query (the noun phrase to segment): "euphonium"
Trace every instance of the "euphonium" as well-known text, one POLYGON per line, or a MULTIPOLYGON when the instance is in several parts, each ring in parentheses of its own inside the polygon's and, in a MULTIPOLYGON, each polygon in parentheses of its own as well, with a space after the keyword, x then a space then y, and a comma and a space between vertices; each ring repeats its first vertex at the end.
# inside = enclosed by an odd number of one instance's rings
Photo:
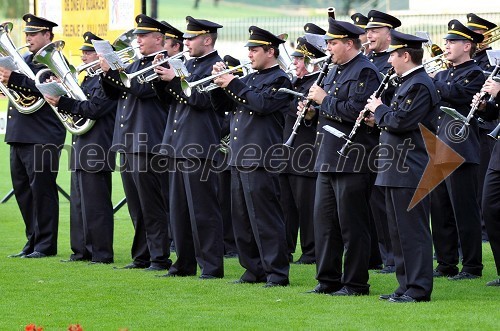
MULTIPOLYGON (((74 99, 81 101, 87 100, 85 94, 80 87, 75 76, 74 68, 70 69, 62 53, 65 44, 64 41, 57 41, 46 45, 35 54, 33 61, 43 64, 48 67, 39 71, 34 79, 38 84, 42 84, 41 77, 48 72, 52 72, 57 77, 69 96, 74 99)), ((58 118, 69 132, 76 135, 82 135, 91 129, 95 122, 94 120, 86 119, 81 117, 75 120, 72 115, 60 113, 56 107, 51 106, 58 118)))
MULTIPOLYGON (((279 55, 277 59, 278 63, 281 68, 290 78, 291 80, 293 77, 293 72, 292 67, 293 61, 287 50, 285 46, 285 43, 281 43, 278 47, 279 51, 279 55)), ((281 39, 285 41, 286 41, 288 37, 288 34, 284 33, 277 36, 281 39)))
MULTIPOLYGON (((10 56, 20 72, 30 78, 35 80, 35 75, 31 69, 26 63, 22 57, 18 52, 18 50, 14 45, 9 35, 13 25, 11 22, 5 22, 0 25, 0 55, 6 57, 10 56)), ((10 89, 0 82, 0 90, 12 103, 20 113, 27 114, 35 112, 44 104, 45 100, 40 97, 25 95, 10 89)))

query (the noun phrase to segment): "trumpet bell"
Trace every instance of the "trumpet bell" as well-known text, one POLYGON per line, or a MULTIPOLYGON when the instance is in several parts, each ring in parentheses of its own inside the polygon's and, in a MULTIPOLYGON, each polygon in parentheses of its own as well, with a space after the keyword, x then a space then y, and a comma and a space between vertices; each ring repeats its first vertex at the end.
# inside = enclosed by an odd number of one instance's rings
MULTIPOLYGON (((43 83, 41 80, 42 76, 49 71, 58 77, 67 93, 67 95, 74 99, 81 101, 87 100, 85 93, 81 89, 75 76, 75 73, 67 63, 62 53, 65 44, 64 41, 55 41, 45 46, 36 53, 33 58, 34 62, 43 64, 48 67, 39 71, 35 77, 35 81, 39 84, 43 83)), ((61 114, 56 107, 51 106, 58 118, 69 132, 76 135, 80 135, 85 133, 91 129, 95 122, 94 120, 82 118, 75 120, 72 115, 61 114)))

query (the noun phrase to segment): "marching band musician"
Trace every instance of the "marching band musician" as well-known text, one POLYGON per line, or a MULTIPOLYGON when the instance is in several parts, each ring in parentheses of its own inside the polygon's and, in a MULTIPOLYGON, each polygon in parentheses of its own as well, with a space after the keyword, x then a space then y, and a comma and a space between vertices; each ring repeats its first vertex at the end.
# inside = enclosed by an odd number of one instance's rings
MULTIPOLYGON (((171 168, 176 170, 169 172, 171 225, 174 240, 176 247, 177 259, 165 276, 195 276, 199 264, 201 271, 200 279, 222 278, 224 274, 223 259, 224 250, 223 243, 223 226, 220 206, 217 198, 218 178, 215 172, 220 156, 217 151, 220 140, 221 125, 224 112, 215 112, 211 105, 208 94, 200 92, 194 89, 189 97, 182 90, 180 77, 176 77, 173 68, 159 68, 155 69, 161 80, 155 83, 155 88, 160 97, 172 99, 169 111, 169 115, 163 139, 163 152, 167 155, 171 168)), ((185 44, 192 59, 187 61, 186 67, 190 74, 187 81, 194 81, 210 76, 213 64, 222 60, 215 49, 217 32, 222 26, 213 22, 186 16, 187 28, 183 35, 185 44)))
MULTIPOLYGON (((213 81, 222 88, 211 91, 211 99, 216 109, 231 109, 229 164, 232 172, 231 193, 232 217, 235 236, 240 262, 245 271, 235 283, 266 283, 263 287, 289 286, 289 262, 287 256, 286 237, 283 213, 280 203, 279 171, 283 161, 282 148, 284 117, 289 105, 289 95, 277 92, 280 87, 291 88, 291 83, 288 77, 278 64, 279 47, 284 41, 268 31, 252 25, 249 29, 250 35, 247 44, 251 66, 255 71, 238 80, 233 74, 224 74, 213 81)), ((216 74, 224 69, 223 63, 217 63, 212 73, 216 74)))
MULTIPOLYGON (((481 276, 483 267, 482 256, 480 213, 477 197, 478 182, 477 175, 480 158, 480 151, 477 120, 472 118, 464 136, 458 136, 457 122, 449 115, 441 113, 438 117, 437 136, 451 148, 465 159, 464 163, 452 173, 431 192, 431 213, 433 242, 438 265, 434 273, 435 277, 449 276, 449 280, 475 279, 481 276), (462 269, 459 273, 457 265, 459 261, 458 248, 459 242, 463 253, 462 269)), ((446 50, 448 54, 445 58, 452 64, 449 69, 438 72, 433 80, 436 88, 441 97, 441 106, 448 106, 455 109, 464 116, 468 116, 470 103, 474 94, 480 90, 485 80, 483 72, 472 59, 477 46, 483 39, 483 35, 473 32, 457 20, 451 20, 448 24, 448 33, 445 37, 446 50)), ((447 167, 447 160, 436 160, 438 167, 447 167)))
MULTIPOLYGON (((218 173, 219 179, 219 201, 221 208, 223 223, 224 251, 224 258, 234 258, 238 256, 236 242, 234 234, 231 207, 231 169, 229 165, 218 173)), ((221 139, 225 139, 224 144, 228 144, 230 137, 230 118, 229 114, 232 109, 227 109, 225 112, 224 120, 221 127, 221 139)), ((226 67, 230 69, 241 65, 241 61, 229 55, 225 55, 223 59, 226 67)), ((243 69, 238 69, 232 73, 240 77, 244 75, 243 69)), ((223 145, 220 150, 227 157, 228 147, 223 145)), ((227 160, 224 160, 224 164, 227 164, 227 160)))
POLYGON ((407 212, 407 208, 418 185, 429 159, 419 127, 420 123, 431 131, 435 130, 435 118, 439 97, 431 80, 421 65, 423 56, 422 42, 427 40, 392 30, 389 62, 394 68, 399 79, 395 93, 389 106, 383 104, 380 98, 371 97, 367 106, 374 114, 368 121, 374 121, 382 129, 379 153, 386 148, 390 152, 382 159, 377 160, 379 169, 385 169, 377 174, 376 185, 385 188, 386 207, 389 227, 396 266, 396 276, 400 286, 390 295, 381 295, 380 299, 398 303, 430 301, 433 283, 432 240, 429 223, 430 200, 428 196, 407 212))
MULTIPOLYGON (((481 111, 476 114, 483 120, 479 121, 480 156, 480 161, 478 175, 478 201, 481 208, 481 204, 483 187, 484 180, 495 143, 488 135, 496 126, 498 123, 497 117, 491 120, 487 120, 481 116, 481 111)), ((486 32, 496 27, 497 25, 482 18, 470 12, 467 16, 467 20, 466 27, 475 32, 480 33, 486 36, 486 32)), ((488 72, 493 70, 488 59, 486 50, 490 50, 493 48, 487 46, 476 52, 473 58, 481 69, 488 72)), ((484 220, 481 212, 482 234, 482 240, 488 240, 487 232, 484 227, 484 220)), ((481 48, 481 44, 477 46, 481 48)))
POLYGON ((362 28, 366 32, 362 35, 360 35, 360 38, 362 45, 363 54, 367 56, 370 52, 369 46, 368 45, 369 41, 367 41, 366 27, 368 23, 368 18, 362 14, 360 13, 354 13, 351 17, 355 26, 362 28))
MULTIPOLYGON (((371 10, 368 14, 368 22, 365 29, 367 36, 370 52, 368 57, 376 66, 381 74, 385 75, 391 66, 388 60, 390 53, 385 51, 390 47, 391 39, 391 31, 401 26, 400 20, 393 16, 376 10, 371 10)), ((388 224, 388 218, 386 213, 384 189, 378 185, 373 188, 370 204, 373 216, 373 221, 376 231, 379 251, 384 265, 383 269, 376 272, 384 274, 395 272, 395 265, 394 256, 388 224)), ((382 97, 383 102, 388 105, 391 99, 395 89, 392 84, 389 83, 382 97)))
MULTIPOLYGON (((316 278, 319 284, 309 293, 325 293, 342 296, 369 295, 368 268, 370 253, 370 236, 369 223, 370 211, 369 200, 373 183, 369 168, 369 156, 378 139, 378 131, 363 126, 357 135, 348 158, 342 157, 336 152, 344 145, 342 140, 322 130, 318 132, 321 141, 317 141, 318 155, 315 166, 315 171, 319 172, 316 184, 314 223, 316 254, 316 278)), ((329 125, 343 132, 349 132, 368 98, 379 85, 379 70, 360 52, 361 44, 358 36, 365 32, 351 23, 335 20, 329 17, 329 28, 325 36, 328 50, 332 56, 333 63, 338 65, 333 70, 332 78, 326 82, 323 89, 316 85, 312 85, 307 98, 319 104, 319 117, 318 126, 329 125)), ((309 110, 306 118, 313 115, 313 111, 309 110)), ((299 110, 304 107, 303 103, 299 103, 299 110)))
POLYGON ((165 21, 160 22, 168 28, 164 34, 165 36, 165 41, 164 48, 167 52, 168 56, 170 57, 182 52, 184 48, 183 37, 183 33, 165 21))
MULTIPOLYGON (((129 211, 135 230, 131 253, 133 261, 122 269, 145 269, 149 271, 167 270, 171 266, 168 228, 168 211, 166 199, 168 192, 164 157, 159 155, 161 142, 167 119, 167 112, 165 108, 157 97, 151 83, 140 84, 137 80, 133 79, 129 88, 125 87, 119 76, 118 70, 111 70, 108 64, 101 57, 100 65, 104 72, 100 82, 104 91, 109 98, 118 100, 112 150, 121 153, 120 160, 122 169, 121 175, 129 211)), ((155 53, 162 51, 164 45, 166 26, 145 15, 141 14, 135 17, 137 26, 133 33, 137 35, 137 41, 143 58, 134 62, 127 67, 125 71, 129 73, 151 66, 155 53)))
MULTIPOLYGON (((394 16, 375 10, 371 10, 368 14, 368 22, 365 28, 367 37, 367 41, 369 41, 368 47, 370 51, 368 57, 375 65, 384 76, 391 66, 388 60, 390 53, 385 51, 389 48, 391 40, 391 31, 401 26, 401 21, 394 16)), ((386 99, 390 100, 391 96, 386 95, 386 99)))
MULTIPOLYGON (((44 104, 39 110, 30 114, 19 113, 10 102, 8 110, 8 117, 5 140, 10 146, 10 161, 11 175, 15 196, 25 224, 25 230, 28 241, 20 252, 9 257, 41 258, 57 254, 57 245, 59 208, 58 191, 56 179, 58 173, 60 148, 65 140, 66 130, 48 104, 44 104)), ((22 19, 27 23, 24 30, 28 47, 31 54, 23 59, 35 74, 45 66, 33 64, 33 56, 43 47, 51 42, 54 36, 52 30, 58 24, 30 14, 25 14, 22 19)), ((8 88, 29 96, 42 97, 37 89, 33 80, 21 73, 13 72, 5 68, 0 68, 0 81, 8 88)))
MULTIPOLYGON (((466 27, 475 32, 482 34, 487 37, 486 33, 491 30, 497 27, 496 24, 484 19, 473 13, 469 13, 467 16, 467 20, 466 27)), ((473 57, 479 67, 486 71, 490 71, 493 69, 490 64, 486 51, 493 49, 488 45, 484 45, 486 46, 477 50, 473 57)), ((481 47, 480 43, 477 48, 481 47)))
MULTIPOLYGON (((314 227, 313 219, 314 211, 314 200, 315 184, 317 175, 314 171, 314 161, 316 157, 314 146, 316 134, 317 117, 306 126, 305 122, 298 131, 294 149, 290 151, 287 167, 282 172, 279 177, 281 190, 281 203, 283 207, 287 237, 288 254, 290 261, 297 245, 297 238, 300 230, 300 237, 301 255, 295 264, 315 264, 314 227)), ((312 72, 308 72, 306 65, 306 59, 311 60, 325 56, 324 52, 308 42, 307 35, 297 39, 295 51, 291 54, 295 68, 296 77, 292 83, 293 91, 300 93, 307 93, 309 89, 316 80, 319 74, 319 68, 316 64, 312 72)), ((294 124, 297 119, 297 108, 299 97, 295 97, 290 103, 289 110, 286 114, 283 138, 285 142, 292 132, 294 124)), ((323 35, 327 32, 323 30, 323 35)))
MULTIPOLYGON (((483 215, 490 244, 492 250, 498 276, 500 276, 500 218, 498 217, 500 214, 500 135, 497 131, 497 135, 493 137, 496 140, 493 151, 485 177, 482 198, 482 205, 483 215)), ((499 115, 500 95, 500 83, 490 78, 486 82, 481 91, 486 92, 495 99, 486 103, 482 102, 481 108, 486 108, 485 112, 494 117, 498 119, 499 115)), ((500 286, 500 278, 488 282, 486 286, 500 286)), ((479 93, 474 96, 473 104, 477 102, 480 96, 479 93)))
MULTIPOLYGON (((87 75, 80 86, 89 100, 80 101, 64 96, 60 97, 47 95, 44 96, 48 103, 57 108, 61 112, 90 119, 97 120, 90 131, 82 135, 73 135, 73 146, 70 165, 72 171, 71 175, 70 224, 70 243, 73 253, 68 260, 61 260, 65 262, 90 260, 94 263, 113 263, 113 207, 111 199, 112 183, 111 175, 115 167, 116 154, 110 151, 116 113, 117 101, 106 97, 102 89, 99 75, 91 77, 87 75)), ((83 34, 84 42, 81 48, 83 63, 87 64, 98 60, 98 56, 92 44, 92 40, 103 40, 89 31, 83 34)))
MULTIPOLYGON (((166 21, 161 21, 162 24, 166 26, 165 39, 164 49, 166 50, 169 57, 172 57, 183 52, 184 47, 184 43, 183 32, 174 27, 166 21)), ((168 217, 169 227, 169 235, 170 245, 169 245, 171 252, 176 250, 171 227, 170 221, 170 217, 168 217)), ((165 198, 166 200, 166 207, 169 211, 169 191, 168 176, 164 176, 164 180, 167 180, 166 186, 167 190, 165 198)), ((167 105, 168 108, 172 100, 171 99, 167 100, 163 100, 167 105)), ((155 61, 165 56, 162 54, 160 54, 155 57, 155 61)), ((182 55, 179 59, 185 62, 186 58, 182 55)), ((159 67, 157 71, 160 72, 162 67, 159 67)))

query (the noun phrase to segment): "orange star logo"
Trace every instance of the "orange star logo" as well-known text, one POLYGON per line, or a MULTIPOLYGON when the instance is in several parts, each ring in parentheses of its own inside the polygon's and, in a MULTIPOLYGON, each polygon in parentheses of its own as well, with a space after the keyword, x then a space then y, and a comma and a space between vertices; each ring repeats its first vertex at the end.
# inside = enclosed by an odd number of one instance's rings
POLYGON ((447 145, 433 133, 420 123, 419 126, 425 145, 429 160, 422 176, 408 207, 407 211, 411 210, 416 205, 430 193, 435 188, 461 165, 465 162, 464 158, 447 145), (437 155, 436 151, 439 151, 439 164, 437 161, 437 155))

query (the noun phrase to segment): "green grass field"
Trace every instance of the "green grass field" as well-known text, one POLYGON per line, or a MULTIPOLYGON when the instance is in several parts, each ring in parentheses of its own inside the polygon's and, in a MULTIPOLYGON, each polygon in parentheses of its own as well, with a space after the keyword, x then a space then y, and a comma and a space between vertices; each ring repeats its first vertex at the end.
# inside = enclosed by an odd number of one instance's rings
MULTIPOLYGON (((9 254, 18 252, 25 243, 24 226, 14 198, 0 205, 0 317, 0 330, 24 330, 25 324, 34 323, 46 330, 66 330, 68 325, 79 323, 86 330, 118 330, 125 327, 129 330, 192 329, 262 329, 271 330, 282 329, 305 330, 328 329, 357 330, 403 330, 407 329, 428 330, 498 330, 499 321, 498 304, 500 300, 500 288, 487 288, 484 283, 496 277, 490 248, 488 244, 483 245, 485 271, 482 279, 457 283, 442 279, 436 280, 431 303, 400 305, 379 301, 378 295, 392 292, 396 286, 395 275, 370 274, 371 295, 366 297, 343 298, 303 293, 316 285, 314 266, 292 265, 290 271, 291 287, 266 289, 258 285, 234 285, 227 282, 237 279, 243 271, 235 258, 225 260, 226 278, 218 280, 202 281, 196 277, 178 278, 155 278, 154 274, 138 270, 115 270, 109 265, 89 265, 83 262, 61 263, 60 259, 69 258, 69 202, 60 196, 59 254, 55 257, 36 260, 6 258, 9 254)), ((122 208, 115 216, 115 266, 121 266, 129 262, 133 230, 126 208, 122 208)), ((0 146, 0 197, 4 196, 11 188, 8 158, 9 146, 2 142, 0 146)), ((66 166, 66 156, 63 155, 58 182, 64 189, 69 190, 69 173, 66 166)), ((113 199, 116 204, 123 196, 119 176, 115 173, 113 199)), ((2 99, 0 109, 6 109, 2 99)))
MULTIPOLYGON (((181 330, 191 329, 258 330, 326 330, 330 329, 351 330, 498 330, 500 321, 498 306, 500 299, 500 289, 486 287, 484 283, 497 277, 489 244, 483 244, 485 271, 482 279, 455 283, 442 278, 435 281, 432 303, 397 305, 377 300, 379 295, 393 292, 397 283, 394 275, 383 275, 370 272, 371 295, 365 297, 343 298, 303 293, 316 286, 314 266, 292 265, 290 271, 291 287, 266 289, 258 285, 236 285, 227 283, 240 277, 243 271, 236 259, 226 259, 225 264, 225 279, 202 281, 196 277, 178 278, 155 278, 155 274, 137 270, 114 270, 112 265, 89 265, 83 262, 60 263, 72 253, 69 246, 69 202, 60 195, 59 252, 57 256, 39 260, 6 258, 8 254, 19 252, 25 242, 23 221, 14 198, 0 206, 0 330, 23 330, 27 324, 34 323, 46 330, 66 330, 69 324, 81 324, 85 330, 160 330, 164 329, 181 330)), ((189 15, 206 18, 229 17, 285 16, 293 13, 277 10, 221 3, 218 8, 213 7, 213 0, 203 0, 198 11, 191 10, 194 0, 174 2, 160 0, 159 17, 168 21, 189 15)), ((126 206, 115 214, 115 267, 129 263, 133 230, 126 206)), ((9 146, 0 142, 0 198, 4 197, 11 188, 9 169, 9 146)), ((70 174, 67 169, 67 155, 62 154, 58 184, 68 192, 70 174)), ((117 203, 124 196, 119 175, 114 173, 113 202, 117 203)), ((0 112, 6 108, 5 100, 0 99, 0 112)))

